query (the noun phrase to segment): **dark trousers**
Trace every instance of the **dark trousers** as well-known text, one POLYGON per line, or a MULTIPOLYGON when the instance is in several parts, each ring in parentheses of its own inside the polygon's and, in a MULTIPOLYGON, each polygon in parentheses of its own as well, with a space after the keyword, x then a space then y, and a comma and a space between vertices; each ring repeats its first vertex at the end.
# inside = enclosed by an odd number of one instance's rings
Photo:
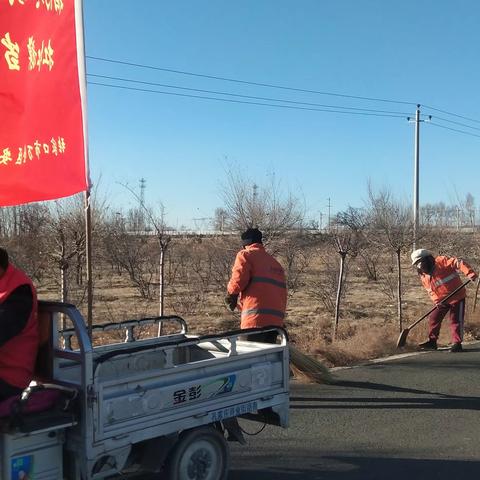
POLYGON ((449 313, 450 321, 451 337, 452 343, 462 343, 463 338, 465 303, 465 298, 457 302, 449 304, 439 304, 429 317, 429 339, 437 340, 440 332, 441 322, 448 312, 449 313))
POLYGON ((23 390, 17 387, 11 385, 0 379, 0 401, 6 400, 8 398, 21 394, 23 390))

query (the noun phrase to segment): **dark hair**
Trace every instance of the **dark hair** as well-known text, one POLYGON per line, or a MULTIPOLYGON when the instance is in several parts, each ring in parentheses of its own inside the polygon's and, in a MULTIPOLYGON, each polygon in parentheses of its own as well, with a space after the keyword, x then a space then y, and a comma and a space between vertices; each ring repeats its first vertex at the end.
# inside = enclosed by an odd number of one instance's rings
POLYGON ((243 246, 249 245, 255 243, 262 243, 262 232, 257 228, 249 228, 244 232, 243 232, 241 236, 243 246))
POLYGON ((0 268, 4 269, 5 271, 8 267, 9 263, 9 259, 8 254, 6 250, 2 248, 0 248, 0 268))

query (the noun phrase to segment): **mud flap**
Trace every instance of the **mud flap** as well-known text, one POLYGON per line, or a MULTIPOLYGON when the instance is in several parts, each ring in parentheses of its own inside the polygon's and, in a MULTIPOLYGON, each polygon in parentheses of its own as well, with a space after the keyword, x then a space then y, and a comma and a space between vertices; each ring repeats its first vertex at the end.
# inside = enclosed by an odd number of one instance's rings
POLYGON ((236 417, 231 417, 233 418, 224 419, 222 423, 223 423, 224 427, 228 432, 228 436, 227 441, 237 441, 241 444, 244 445, 247 443, 245 439, 242 431, 239 425, 236 417))

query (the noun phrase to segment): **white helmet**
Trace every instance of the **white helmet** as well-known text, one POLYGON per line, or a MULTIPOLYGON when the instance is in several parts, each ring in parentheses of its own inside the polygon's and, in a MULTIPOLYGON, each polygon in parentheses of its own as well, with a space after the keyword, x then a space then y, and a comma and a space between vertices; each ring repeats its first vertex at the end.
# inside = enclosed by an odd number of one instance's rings
POLYGON ((422 259, 431 256, 433 257, 433 255, 429 250, 423 249, 418 249, 414 251, 413 251, 411 255, 412 266, 413 265, 414 265, 420 261, 422 259))

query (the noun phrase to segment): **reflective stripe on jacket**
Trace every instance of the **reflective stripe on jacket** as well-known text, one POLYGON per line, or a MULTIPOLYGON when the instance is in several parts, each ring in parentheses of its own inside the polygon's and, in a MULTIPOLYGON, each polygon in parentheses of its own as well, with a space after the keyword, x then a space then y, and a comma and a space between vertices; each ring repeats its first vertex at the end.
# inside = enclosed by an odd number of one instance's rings
POLYGON ((240 294, 238 305, 241 310, 241 329, 273 325, 283 326, 287 299, 287 290, 284 270, 278 261, 266 252, 262 244, 256 243, 246 247, 237 254, 230 279, 227 288, 228 294, 240 294))
MULTIPOLYGON (((437 256, 435 259, 435 266, 432 275, 426 274, 421 274, 421 280, 424 287, 430 295, 432 300, 436 304, 461 285, 462 281, 458 272, 461 272, 469 278, 474 278, 476 275, 472 268, 464 261, 455 257, 437 256)), ((466 297, 466 289, 462 288, 448 300, 448 303, 453 303, 466 297)))
POLYGON ((4 302, 15 289, 23 285, 29 285, 32 291, 33 301, 32 311, 26 325, 20 334, 10 339, 0 347, 0 378, 9 384, 21 388, 26 388, 32 379, 33 376, 38 347, 37 301, 35 289, 31 281, 25 273, 10 264, 5 273, 0 280, 0 304, 4 302))

